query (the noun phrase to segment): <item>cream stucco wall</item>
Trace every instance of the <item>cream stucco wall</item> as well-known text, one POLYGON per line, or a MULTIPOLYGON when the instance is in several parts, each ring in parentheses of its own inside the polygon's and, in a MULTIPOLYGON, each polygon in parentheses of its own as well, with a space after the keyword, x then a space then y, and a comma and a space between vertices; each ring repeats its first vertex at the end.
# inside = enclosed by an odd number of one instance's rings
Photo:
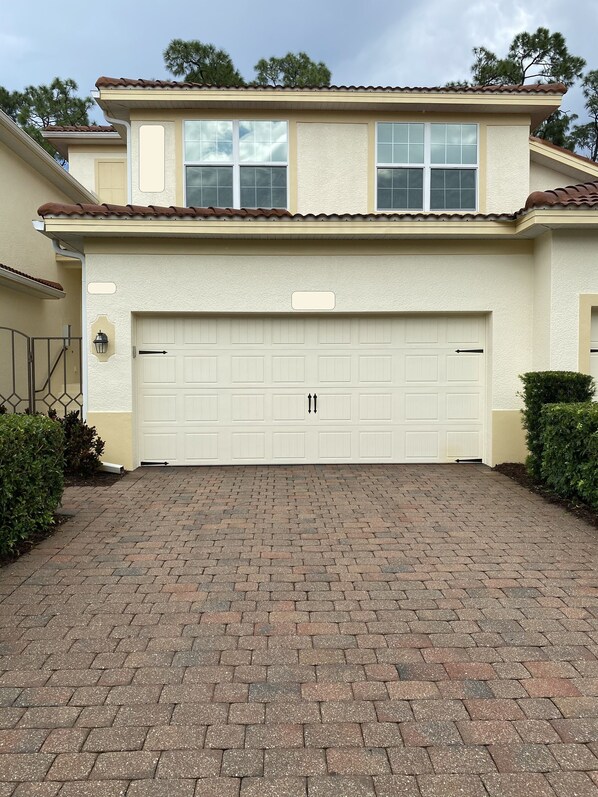
POLYGON ((0 262, 34 276, 60 283, 67 292, 67 298, 43 300, 9 288, 0 289, 0 325, 16 328, 30 335, 61 335, 63 324, 71 323, 74 336, 80 334, 80 268, 73 269, 56 261, 51 242, 32 227, 32 220, 37 219, 37 208, 47 201, 68 202, 73 201, 0 142, 0 262))
POLYGON ((587 294, 598 294, 598 232, 589 232, 555 231, 552 236, 551 333, 551 356, 550 367, 554 369, 578 370, 579 364, 580 297, 587 294))
POLYGON ((529 127, 525 125, 495 125, 489 124, 486 129, 487 148, 486 155, 486 212, 514 212, 524 206, 529 190, 530 178, 529 127))
MULTIPOLYGON (((399 247, 335 243, 330 247, 305 247, 298 242, 275 255, 276 244, 265 250, 246 242, 237 254, 229 243, 229 254, 219 254, 217 247, 188 242, 177 255, 175 244, 138 243, 136 253, 115 242, 110 253, 105 244, 89 242, 87 259, 88 281, 115 281, 118 290, 112 295, 87 295, 89 319, 105 314, 115 326, 115 355, 103 363, 91 358, 89 365, 89 413, 134 413, 134 361, 132 357, 135 313, 202 313, 291 313, 291 294, 298 290, 335 291, 336 301, 335 313, 488 312, 491 333, 489 351, 489 407, 493 410, 519 410, 519 374, 532 368, 533 320, 529 310, 534 300, 534 262, 530 244, 503 245, 492 242, 475 247, 457 243, 434 247, 424 244, 399 247)), ((491 426, 488 422, 488 449, 491 443, 491 426)))
POLYGON ((300 178, 297 182, 297 213, 366 213, 368 209, 368 124, 323 124, 298 122, 297 127, 297 173, 300 178))
POLYGON ((572 184, 576 184, 580 181, 578 176, 555 169, 551 169, 544 165, 532 161, 530 169, 530 179, 529 192, 538 191, 543 191, 572 184))
MULTIPOLYGON (((177 180, 175 130, 176 124, 172 121, 159 122, 139 120, 131 123, 131 143, 132 165, 131 169, 132 187, 132 204, 168 206, 176 204, 177 190, 177 180), (164 190, 159 192, 148 192, 140 190, 140 172, 144 165, 140 163, 139 132, 140 127, 145 125, 156 125, 164 128, 164 151, 153 155, 158 158, 164 157, 164 190)), ((143 153, 143 157, 152 158, 152 152, 143 153)))
POLYGON ((102 147, 93 148, 86 146, 80 146, 74 145, 69 147, 69 173, 84 186, 89 190, 98 193, 97 178, 97 167, 96 165, 98 160, 118 160, 122 159, 126 160, 126 148, 118 146, 102 147))

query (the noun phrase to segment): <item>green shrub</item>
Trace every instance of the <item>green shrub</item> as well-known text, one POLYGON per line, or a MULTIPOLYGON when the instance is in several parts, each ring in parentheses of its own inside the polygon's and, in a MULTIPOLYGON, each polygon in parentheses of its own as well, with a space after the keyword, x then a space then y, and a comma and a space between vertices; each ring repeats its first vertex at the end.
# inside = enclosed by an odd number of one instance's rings
POLYGON ((591 376, 577 372, 561 371, 541 371, 522 374, 524 407, 523 413, 523 426, 526 431, 526 441, 529 454, 526 464, 529 474, 538 479, 542 479, 542 460, 543 444, 541 411, 544 404, 590 402, 594 392, 594 382, 591 376))
POLYGON ((559 495, 570 498, 576 496, 593 507, 598 509, 598 403, 576 403, 547 405, 542 409, 543 441, 542 479, 559 495))
POLYGON ((54 513, 60 502, 64 486, 63 467, 64 436, 60 425, 41 415, 24 415, 2 414, 0 418, 0 553, 9 553, 22 541, 52 525, 54 513))
POLYGON ((64 432, 65 447, 64 452, 64 469, 66 475, 81 476, 90 476, 99 468, 105 444, 98 436, 95 427, 91 427, 79 418, 79 411, 72 411, 64 417, 58 417, 56 411, 50 410, 49 417, 60 424, 64 432))

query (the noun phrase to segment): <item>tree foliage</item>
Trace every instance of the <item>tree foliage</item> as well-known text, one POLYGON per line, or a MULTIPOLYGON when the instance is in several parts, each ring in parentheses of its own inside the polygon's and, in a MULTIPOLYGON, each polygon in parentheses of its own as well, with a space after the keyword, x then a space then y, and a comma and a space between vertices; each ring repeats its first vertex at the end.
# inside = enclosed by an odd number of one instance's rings
MULTIPOLYGON (((539 27, 534 33, 522 32, 514 37, 505 56, 501 57, 484 47, 473 48, 474 62, 471 67, 473 85, 483 86, 503 84, 522 85, 528 82, 539 83, 563 83, 568 89, 580 78, 586 63, 584 59, 569 52, 564 36, 560 32, 551 33, 547 28, 539 27)), ((588 124, 572 126, 578 117, 560 109, 550 116, 534 131, 535 135, 557 145, 571 149, 580 148, 589 150, 592 158, 596 159, 598 143, 598 72, 590 72, 584 79, 584 93, 590 120, 588 124)))
POLYGON ((585 101, 585 107, 589 118, 588 122, 574 127, 570 136, 570 142, 574 147, 586 152, 588 156, 594 161, 598 161, 598 70, 592 70, 586 74, 582 82, 582 88, 585 101))
POLYGON ((283 58, 271 57, 267 59, 260 59, 254 67, 256 74, 256 83, 263 85, 267 84, 294 87, 328 86, 331 80, 331 73, 324 62, 314 62, 304 51, 296 54, 289 52, 283 58))
MULTIPOLYGON (((213 45, 196 40, 173 39, 164 51, 163 55, 166 68, 175 76, 191 82, 217 86, 244 86, 246 82, 235 66, 228 52, 213 45)), ((289 86, 324 86, 330 84, 331 76, 330 69, 322 62, 315 62, 305 52, 289 53, 280 58, 275 57, 260 59, 254 68, 256 73, 254 83, 289 86)))
POLYGON ((474 83, 478 85, 512 84, 521 85, 527 82, 542 83, 562 82, 569 88, 581 75, 586 62, 583 58, 571 54, 561 33, 552 33, 546 28, 540 27, 533 33, 523 32, 515 36, 505 57, 501 59, 485 47, 473 48, 475 60, 471 68, 474 83))
POLYGON ((54 147, 44 139, 41 132, 43 128, 52 125, 86 125, 90 123, 89 112, 93 104, 91 97, 76 97, 78 86, 73 79, 62 79, 55 77, 49 85, 28 86, 21 92, 11 92, 0 86, 0 108, 6 113, 27 133, 52 155, 56 155, 54 147))
POLYGON ((187 81, 216 86, 235 86, 244 85, 245 81, 234 65, 230 56, 224 49, 218 49, 212 44, 206 44, 196 40, 173 39, 163 53, 164 61, 167 69, 176 77, 182 77, 187 81))

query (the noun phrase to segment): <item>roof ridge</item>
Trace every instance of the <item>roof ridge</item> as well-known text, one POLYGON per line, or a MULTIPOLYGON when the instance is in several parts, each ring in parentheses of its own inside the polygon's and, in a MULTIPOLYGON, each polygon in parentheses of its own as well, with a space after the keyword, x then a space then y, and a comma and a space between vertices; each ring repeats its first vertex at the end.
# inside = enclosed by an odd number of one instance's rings
POLYGON ((223 86, 186 81, 136 78, 115 78, 101 75, 96 82, 96 88, 161 88, 211 90, 295 91, 320 91, 324 93, 338 91, 367 91, 397 93, 513 93, 550 94, 564 94, 568 88, 562 83, 528 84, 504 84, 481 86, 444 86, 428 87, 418 86, 412 87, 348 85, 313 86, 292 87, 279 85, 258 84, 223 86))

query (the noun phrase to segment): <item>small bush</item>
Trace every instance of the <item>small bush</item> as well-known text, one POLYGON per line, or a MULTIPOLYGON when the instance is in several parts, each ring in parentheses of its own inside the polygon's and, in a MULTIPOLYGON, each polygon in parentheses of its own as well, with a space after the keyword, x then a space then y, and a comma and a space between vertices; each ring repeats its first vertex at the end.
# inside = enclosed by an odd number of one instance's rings
POLYGON ((526 441, 529 454, 526 463, 528 471, 535 479, 542 479, 543 431, 541 413, 544 404, 590 402, 593 396, 594 390, 594 381, 591 376, 577 372, 561 371, 541 371, 522 374, 524 407, 523 414, 523 425, 526 432, 526 441))
POLYGON ((598 404, 593 403, 546 405, 542 410, 543 442, 542 479, 558 494, 568 498, 577 497, 593 507, 598 509, 598 404))
POLYGON ((52 525, 54 513, 60 502, 64 486, 63 465, 64 435, 60 426, 44 416, 2 414, 0 418, 0 553, 11 553, 21 540, 27 539, 52 525))
POLYGON ((105 444, 98 436, 95 427, 91 427, 79 418, 79 411, 70 412, 64 417, 58 417, 56 412, 51 410, 49 414, 50 418, 60 424, 64 432, 65 445, 64 456, 64 470, 66 475, 77 476, 90 476, 99 468, 105 444))

